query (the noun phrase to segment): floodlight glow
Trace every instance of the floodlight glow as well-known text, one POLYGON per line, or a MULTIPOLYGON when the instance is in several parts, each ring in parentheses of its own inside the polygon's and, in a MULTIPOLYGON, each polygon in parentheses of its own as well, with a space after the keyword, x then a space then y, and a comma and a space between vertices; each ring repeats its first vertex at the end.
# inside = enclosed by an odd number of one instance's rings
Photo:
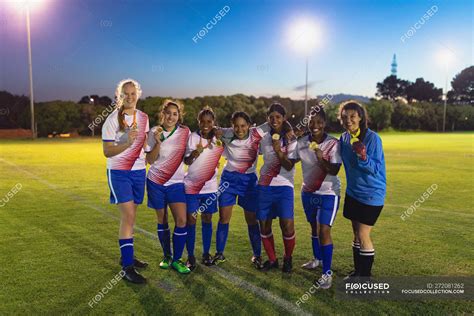
POLYGON ((321 34, 319 26, 315 22, 311 20, 306 18, 302 18, 297 20, 294 24, 289 27, 288 34, 288 40, 291 47, 296 51, 303 54, 308 55, 315 49, 317 48, 321 40, 321 34))
POLYGON ((451 64, 454 59, 454 53, 450 50, 446 48, 438 52, 436 57, 438 61, 441 65, 447 65, 451 64))
POLYGON ((29 10, 33 10, 39 7, 43 4, 44 4, 45 0, 7 0, 8 5, 9 4, 15 9, 23 11, 29 9, 29 10))

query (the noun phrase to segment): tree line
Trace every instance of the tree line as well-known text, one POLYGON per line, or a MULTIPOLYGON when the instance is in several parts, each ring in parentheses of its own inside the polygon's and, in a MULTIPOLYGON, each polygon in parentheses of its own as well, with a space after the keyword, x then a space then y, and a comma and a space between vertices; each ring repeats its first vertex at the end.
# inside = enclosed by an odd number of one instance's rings
MULTIPOLYGON (((413 83, 389 75, 383 82, 377 84, 377 97, 364 102, 370 118, 370 127, 377 131, 389 129, 409 130, 442 131, 443 103, 441 99, 441 91, 432 84, 420 78, 413 83)), ((98 135, 105 118, 111 111, 112 100, 106 96, 90 95, 82 98, 77 102, 59 100, 55 101, 35 103, 35 117, 38 135, 43 137, 55 132, 60 133, 76 132, 81 135, 98 135)), ((206 105, 212 106, 216 114, 218 123, 222 126, 230 126, 230 117, 234 111, 246 111, 258 125, 266 120, 266 108, 273 102, 279 102, 287 108, 289 122, 296 126, 304 120, 304 101, 281 97, 277 95, 272 97, 259 97, 236 94, 229 96, 209 96, 179 99, 185 104, 184 123, 193 130, 197 128, 197 114, 206 105)), ((446 120, 446 131, 474 130, 474 65, 465 69, 454 77, 451 83, 452 89, 448 94, 448 102, 446 120)), ((0 91, 0 128, 19 128, 30 129, 30 110, 28 97, 15 95, 5 91, 0 91)), ((322 99, 310 99, 307 104, 311 107, 323 103, 328 119, 328 131, 337 132, 343 131, 337 117, 338 104, 326 102, 322 99)), ((164 100, 171 97, 147 97, 138 101, 137 107, 149 115, 151 125, 157 125, 159 109, 164 100)), ((331 101, 330 95, 324 98, 331 101)))

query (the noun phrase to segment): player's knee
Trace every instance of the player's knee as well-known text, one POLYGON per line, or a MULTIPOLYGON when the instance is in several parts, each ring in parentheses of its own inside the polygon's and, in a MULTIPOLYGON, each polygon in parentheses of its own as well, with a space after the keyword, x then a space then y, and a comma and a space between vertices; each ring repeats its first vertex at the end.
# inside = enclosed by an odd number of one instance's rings
POLYGON ((201 218, 203 222, 208 223, 212 222, 212 214, 201 214, 201 218))
POLYGON ((188 214, 186 223, 188 226, 191 225, 195 225, 196 223, 196 219, 192 214, 188 214))
POLYGON ((330 227, 326 225, 322 225, 320 229, 319 236, 321 241, 327 241, 331 239, 331 229, 330 227))
POLYGON ((176 224, 175 222, 176 227, 185 227, 187 222, 185 217, 177 217, 176 220, 176 224))

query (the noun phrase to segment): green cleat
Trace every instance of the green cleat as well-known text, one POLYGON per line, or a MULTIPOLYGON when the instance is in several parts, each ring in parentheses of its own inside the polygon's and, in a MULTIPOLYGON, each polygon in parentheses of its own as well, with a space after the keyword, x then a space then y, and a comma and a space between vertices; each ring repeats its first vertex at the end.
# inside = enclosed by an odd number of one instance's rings
POLYGON ((171 265, 171 267, 179 273, 182 274, 187 274, 191 272, 191 271, 186 265, 186 264, 181 261, 181 259, 178 260, 174 261, 173 261, 171 265))
POLYGON ((161 269, 168 269, 172 262, 172 257, 170 256, 165 256, 163 260, 161 261, 159 265, 161 269))

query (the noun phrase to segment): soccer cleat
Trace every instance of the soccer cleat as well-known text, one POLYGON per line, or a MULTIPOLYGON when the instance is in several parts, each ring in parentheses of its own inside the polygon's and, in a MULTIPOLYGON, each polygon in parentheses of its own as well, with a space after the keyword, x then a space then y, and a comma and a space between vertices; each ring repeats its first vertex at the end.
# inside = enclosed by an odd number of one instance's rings
POLYGON ((180 258, 179 260, 173 261, 171 265, 171 267, 179 273, 182 274, 187 274, 191 272, 190 268, 185 265, 181 260, 180 258))
POLYGON ((256 269, 261 270, 263 268, 262 257, 260 256, 253 256, 251 260, 256 269))
POLYGON ((313 259, 303 264, 301 267, 308 270, 313 270, 317 268, 318 266, 322 264, 322 261, 319 260, 315 258, 313 258, 313 259))
POLYGON ((213 260, 212 256, 208 253, 204 253, 206 254, 203 254, 202 259, 202 263, 206 265, 207 266, 212 266, 213 264, 213 260))
POLYGON ((191 271, 195 270, 196 266, 196 260, 195 256, 189 256, 187 261, 186 264, 186 265, 189 269, 191 271))
POLYGON ((137 284, 142 284, 146 283, 146 278, 145 278, 134 269, 136 268, 132 265, 127 267, 126 267, 122 270, 123 274, 122 278, 126 281, 137 284))
POLYGON ((262 271, 268 271, 272 269, 278 269, 279 266, 278 261, 279 260, 272 261, 268 260, 263 263, 262 271))
POLYGON ((212 264, 217 265, 221 263, 227 262, 226 261, 226 259, 222 253, 216 253, 216 254, 213 259, 212 262, 212 264))
POLYGON ((170 256, 165 256, 161 262, 160 261, 159 267, 162 269, 168 269, 172 262, 172 257, 170 256))
MULTIPOLYGON (((146 268, 148 265, 148 263, 140 260, 134 257, 134 262, 133 264, 135 268, 142 269, 146 268)), ((119 264, 122 265, 122 256, 119 261, 119 264)))
POLYGON ((354 278, 356 278, 360 276, 358 272, 354 270, 350 272, 349 275, 345 276, 343 280, 345 281, 349 281, 354 278))
POLYGON ((323 274, 319 280, 315 280, 317 281, 315 283, 319 284, 320 288, 325 289, 329 289, 332 285, 332 276, 330 275, 323 274))
POLYGON ((292 269, 292 257, 284 257, 283 268, 282 266, 282 271, 286 273, 291 273, 292 269))

